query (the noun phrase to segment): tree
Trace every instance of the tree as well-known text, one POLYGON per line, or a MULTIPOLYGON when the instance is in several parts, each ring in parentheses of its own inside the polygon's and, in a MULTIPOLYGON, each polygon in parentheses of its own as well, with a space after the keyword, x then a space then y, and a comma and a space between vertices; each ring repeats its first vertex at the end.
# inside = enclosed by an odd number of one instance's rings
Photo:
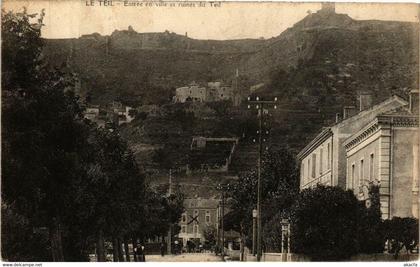
POLYGON ((121 239, 138 230, 139 225, 144 225, 144 199, 145 193, 144 180, 132 153, 117 131, 98 129, 83 118, 82 109, 74 92, 75 75, 58 69, 49 68, 39 57, 42 47, 40 32, 43 15, 27 14, 25 9, 23 13, 2 12, 2 74, 3 98, 2 113, 2 210, 6 215, 2 221, 2 256, 8 259, 40 261, 44 260, 65 261, 81 261, 88 260, 87 253, 96 241, 99 262, 105 260, 104 239, 110 239, 114 241, 115 260, 123 260, 121 249, 121 239), (40 228, 44 229, 42 239, 35 243, 40 228), (32 245, 41 251, 23 249, 26 245, 32 245), (48 232, 49 245, 42 242, 48 232), (20 222, 14 226, 9 223, 15 219, 20 222), (51 258, 45 258, 45 252, 51 252, 51 258), (22 237, 17 239, 13 235, 22 237))
POLYGON ((382 253, 384 249, 384 245, 386 240, 383 233, 382 228, 382 220, 380 206, 380 200, 379 187, 378 185, 370 184, 369 187, 369 199, 367 200, 369 204, 367 208, 364 200, 360 204, 361 211, 360 212, 360 222, 358 231, 360 248, 360 252, 365 254, 378 253, 382 253))
POLYGON ((216 244, 217 233, 217 229, 213 226, 208 226, 204 229, 203 234, 205 241, 205 249, 210 249, 215 248, 216 244))
POLYGON ((44 13, 38 16, 34 14, 27 14, 25 9, 22 13, 2 12, 2 33, 4 37, 2 49, 2 73, 5 78, 2 82, 3 90, 3 98, 6 104, 2 106, 3 115, 2 120, 2 153, 2 196, 8 207, 13 209, 16 213, 27 218, 29 224, 35 227, 48 227, 51 244, 52 259, 58 261, 64 260, 62 241, 63 220, 67 217, 66 210, 70 205, 73 193, 69 188, 77 188, 74 184, 79 182, 83 168, 82 159, 85 147, 88 128, 82 121, 82 110, 78 104, 78 98, 71 89, 75 86, 73 74, 49 69, 39 58, 42 47, 42 41, 40 34, 44 13))
POLYGON ((336 261, 348 259, 359 251, 359 244, 357 236, 360 208, 359 203, 352 191, 345 191, 338 187, 323 186, 321 185, 313 189, 304 189, 300 194, 292 209, 291 223, 291 241, 292 251, 296 253, 301 253, 308 256, 315 261, 336 261))
MULTIPOLYGON (((269 151, 264 154, 262 160, 262 192, 261 196, 262 204, 262 223, 266 229, 266 232, 270 232, 273 225, 269 222, 276 214, 287 212, 291 207, 298 192, 298 171, 294 156, 288 148, 284 147, 276 151, 269 151)), ((256 207, 257 197, 257 174, 255 170, 240 176, 237 182, 232 184, 228 193, 230 206, 232 211, 225 216, 225 230, 232 229, 240 233, 243 241, 244 239, 252 240, 252 210, 256 207)))
POLYGON ((383 226, 384 233, 386 238, 390 244, 391 248, 390 252, 394 254, 395 259, 397 259, 402 248, 405 247, 407 251, 407 253, 418 245, 419 240, 418 231, 419 224, 418 223, 418 219, 414 218, 407 217, 403 218, 398 217, 394 217, 391 219, 385 220, 383 226))

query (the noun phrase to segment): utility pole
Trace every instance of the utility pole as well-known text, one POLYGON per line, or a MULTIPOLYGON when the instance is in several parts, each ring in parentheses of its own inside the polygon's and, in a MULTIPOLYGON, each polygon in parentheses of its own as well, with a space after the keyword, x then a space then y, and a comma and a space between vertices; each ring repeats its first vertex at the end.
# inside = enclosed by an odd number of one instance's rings
POLYGON ((222 259, 224 256, 224 245, 225 241, 224 232, 224 216, 225 212, 224 214, 225 198, 224 190, 223 188, 222 195, 222 214, 221 219, 222 217, 221 224, 221 228, 222 234, 221 232, 222 238, 221 238, 222 240, 222 259))
MULTIPOLYGON (((170 223, 168 232, 167 241, 167 254, 170 255, 172 251, 171 249, 172 239, 172 223, 170 223)), ((170 197, 172 194, 172 176, 171 169, 169 169, 169 185, 168 196, 170 197)))
POLYGON ((258 163, 257 165, 258 169, 257 196, 257 261, 261 261, 262 251, 262 232, 261 209, 261 196, 262 184, 261 180, 262 158, 262 140, 263 142, 262 135, 263 135, 262 130, 263 119, 264 109, 264 105, 274 105, 274 109, 278 108, 276 107, 277 98, 276 96, 273 101, 262 100, 257 96, 255 100, 251 100, 251 97, 248 97, 248 101, 249 103, 248 108, 251 108, 251 104, 255 104, 256 109, 258 110, 259 122, 259 139, 258 137, 259 143, 258 163))
POLYGON ((224 213, 225 205, 225 190, 229 188, 229 184, 218 184, 216 188, 216 189, 221 191, 221 209, 220 222, 221 234, 218 236, 221 236, 221 242, 218 244, 221 245, 221 256, 223 260, 224 254, 224 242, 225 238, 224 227, 224 217, 225 211, 224 213))

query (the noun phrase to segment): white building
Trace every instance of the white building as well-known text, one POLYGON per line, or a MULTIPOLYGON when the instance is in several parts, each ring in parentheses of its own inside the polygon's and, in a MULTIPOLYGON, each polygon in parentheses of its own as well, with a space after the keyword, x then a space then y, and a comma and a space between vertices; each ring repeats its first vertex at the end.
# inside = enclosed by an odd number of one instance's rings
POLYGON ((368 188, 370 183, 380 184, 380 199, 381 209, 383 220, 394 216, 405 217, 418 217, 419 209, 419 153, 419 136, 418 91, 412 91, 409 105, 385 112, 375 117, 360 130, 349 137, 343 144, 346 151, 346 159, 347 173, 346 188, 353 190, 360 200, 369 200, 368 188))
POLYGON ((409 104, 404 100, 396 95, 379 104, 371 106, 371 99, 369 95, 360 95, 359 113, 351 116, 356 110, 349 108, 344 109, 343 121, 338 121, 333 125, 325 128, 299 153, 297 157, 300 162, 300 188, 302 189, 315 186, 319 183, 324 185, 339 186, 346 189, 346 151, 343 143, 352 135, 360 130, 373 120, 377 116, 384 113, 409 104))
POLYGON ((191 83, 189 86, 177 88, 176 90, 176 94, 174 98, 174 102, 180 103, 191 102, 205 102, 207 99, 207 89, 204 87, 202 87, 195 83, 191 83))

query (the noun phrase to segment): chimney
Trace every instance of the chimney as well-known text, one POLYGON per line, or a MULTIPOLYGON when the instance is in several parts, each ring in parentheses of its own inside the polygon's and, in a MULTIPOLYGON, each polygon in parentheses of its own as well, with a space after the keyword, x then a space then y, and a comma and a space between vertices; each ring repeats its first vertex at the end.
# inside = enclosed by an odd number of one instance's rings
POLYGON ((346 119, 355 115, 356 113, 357 115, 357 108, 354 106, 345 106, 343 109, 343 119, 346 119))
POLYGON ((359 111, 362 111, 367 109, 371 107, 372 105, 372 95, 370 93, 366 92, 361 92, 359 95, 359 111))
POLYGON ((337 124, 340 120, 340 113, 336 113, 336 117, 335 121, 337 124))
POLYGON ((411 113, 415 114, 419 114, 419 90, 411 90, 409 94, 409 109, 411 113))

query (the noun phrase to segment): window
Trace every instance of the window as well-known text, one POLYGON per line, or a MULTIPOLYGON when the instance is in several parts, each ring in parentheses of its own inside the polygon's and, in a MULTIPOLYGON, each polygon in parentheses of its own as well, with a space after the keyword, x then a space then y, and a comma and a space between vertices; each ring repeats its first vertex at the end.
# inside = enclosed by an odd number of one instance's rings
POLYGON ((361 159, 360 162, 360 172, 358 185, 360 186, 363 181, 364 177, 364 159, 361 159))
POLYGON ((319 173, 322 174, 323 170, 323 165, 322 167, 323 163, 323 150, 321 147, 320 151, 320 155, 319 166, 319 173))
POLYGON ((354 188, 355 171, 355 164, 352 164, 351 167, 351 171, 349 184, 349 188, 352 189, 354 188))
POLYGON ((210 211, 207 210, 206 213, 205 217, 205 221, 206 223, 210 223, 210 211))
POLYGON ((327 148, 327 168, 329 169, 331 168, 330 161, 331 161, 330 154, 331 153, 330 150, 330 143, 328 143, 327 148))
POLYGON ((305 169, 305 165, 302 161, 301 170, 301 180, 303 185, 305 182, 305 173, 304 175, 305 169))
POLYGON ((199 212, 198 210, 194 210, 194 216, 196 216, 200 213, 199 212))
POLYGON ((374 180, 374 154, 372 154, 374 153, 370 154, 369 172, 369 179, 370 181, 374 180))
POLYGON ((183 233, 187 233, 187 227, 186 226, 182 226, 181 229, 182 234, 183 233))
POLYGON ((309 177, 311 176, 310 171, 311 170, 310 165, 310 157, 308 160, 308 164, 307 175, 309 181, 309 177))
POLYGON ((312 154, 312 178, 315 178, 316 176, 316 154, 314 154, 316 153, 312 154))
POLYGON ((194 225, 194 233, 197 234, 198 234, 199 230, 198 225, 194 225))
POLYGON ((187 218, 186 214, 182 214, 182 221, 184 224, 187 220, 187 218))

